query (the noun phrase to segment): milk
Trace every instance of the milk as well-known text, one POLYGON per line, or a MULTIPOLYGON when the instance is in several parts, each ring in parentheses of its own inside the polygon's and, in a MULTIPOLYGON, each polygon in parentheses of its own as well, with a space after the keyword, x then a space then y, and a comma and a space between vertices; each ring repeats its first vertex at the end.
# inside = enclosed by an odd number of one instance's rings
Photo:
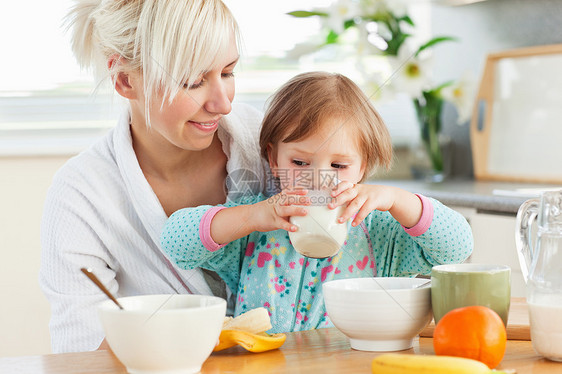
POLYGON ((298 227, 298 231, 294 232, 289 232, 289 236, 296 251, 305 256, 315 258, 325 258, 334 256, 339 250, 346 240, 348 229, 348 222, 338 223, 337 218, 343 213, 343 208, 339 207, 331 210, 325 205, 320 206, 306 206, 308 213, 306 216, 294 216, 290 218, 291 222, 298 227))
POLYGON ((531 333, 531 338, 533 346, 537 353, 551 360, 558 361, 562 361, 562 305, 554 305, 536 304, 528 302, 529 309, 531 333))

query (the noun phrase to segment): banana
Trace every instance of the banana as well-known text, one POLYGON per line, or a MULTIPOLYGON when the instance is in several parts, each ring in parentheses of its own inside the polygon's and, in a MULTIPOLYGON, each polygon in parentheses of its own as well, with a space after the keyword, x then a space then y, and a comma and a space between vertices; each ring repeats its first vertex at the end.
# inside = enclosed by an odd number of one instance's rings
POLYGON ((226 326, 229 321, 233 320, 233 317, 229 316, 225 316, 223 322, 223 329, 225 325, 226 326))
POLYGON ((270 335, 263 333, 259 334, 255 334, 244 331, 236 330, 223 330, 220 335, 219 340, 219 344, 215 347, 214 351, 218 351, 229 348, 237 344, 249 351, 254 352, 261 352, 276 349, 283 345, 286 339, 286 334, 276 334, 270 335))
POLYGON ((223 330, 239 330, 254 333, 264 332, 272 328, 268 311, 262 307, 252 309, 234 318, 224 322, 223 326, 223 330))
POLYGON ((448 356, 417 355, 407 354, 394 354, 390 353, 381 355, 373 359, 372 364, 372 374, 379 374, 447 374, 451 373, 458 374, 486 374, 493 373, 495 374, 508 373, 503 371, 490 370, 487 365, 479 361, 471 359, 448 356))
POLYGON ((264 332, 272 328, 268 311, 264 307, 259 307, 248 311, 234 318, 230 317, 225 317, 222 330, 219 339, 219 344, 215 347, 214 351, 218 351, 229 348, 238 344, 247 350, 253 352, 261 352, 278 348, 286 341, 286 334, 279 334, 269 335, 264 332))

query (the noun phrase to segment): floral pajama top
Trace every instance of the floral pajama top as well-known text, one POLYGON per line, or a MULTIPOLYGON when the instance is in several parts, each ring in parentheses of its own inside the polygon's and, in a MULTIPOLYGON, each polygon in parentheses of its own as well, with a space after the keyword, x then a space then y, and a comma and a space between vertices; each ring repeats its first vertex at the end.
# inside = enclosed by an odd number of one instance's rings
MULTIPOLYGON (((411 229, 405 229, 387 212, 373 211, 360 226, 350 228, 346 242, 335 257, 324 259, 313 259, 302 256, 293 249, 287 232, 283 230, 268 232, 256 232, 225 245, 217 245, 210 237, 210 222, 220 207, 204 206, 183 209, 174 213, 168 220, 161 237, 162 248, 179 267, 186 269, 200 267, 216 271, 233 291, 237 292, 235 316, 255 307, 265 307, 270 313, 273 328, 270 333, 287 332, 333 326, 326 312, 322 292, 322 283, 335 279, 365 277, 410 277, 420 274, 429 274, 433 265, 448 263, 461 263, 472 253, 473 241, 471 230, 464 217, 437 201, 418 195, 423 202, 423 213, 419 223, 411 229)), ((261 201, 264 196, 256 196, 253 201, 244 200, 244 204, 261 201)), ((236 205, 228 202, 224 207, 236 205)))

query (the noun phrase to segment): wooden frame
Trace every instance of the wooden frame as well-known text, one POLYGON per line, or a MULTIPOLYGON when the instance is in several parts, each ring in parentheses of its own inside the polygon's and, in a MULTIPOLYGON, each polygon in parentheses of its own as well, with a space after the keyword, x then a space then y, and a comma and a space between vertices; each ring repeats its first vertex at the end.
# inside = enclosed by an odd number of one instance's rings
MULTIPOLYGON (((494 109, 498 107, 495 94, 498 89, 495 86, 498 78, 496 75, 499 64, 507 59, 513 59, 510 61, 522 61, 526 58, 540 56, 552 56, 559 55, 562 60, 562 44, 508 50, 488 55, 481 81, 472 116, 470 132, 475 178, 479 180, 548 183, 562 183, 562 173, 555 164, 551 171, 535 170, 528 165, 521 168, 521 170, 514 171, 512 164, 505 172, 495 166, 495 170, 490 166, 491 148, 505 146, 509 148, 509 144, 502 144, 497 141, 497 133, 495 144, 492 139, 494 109)), ((545 160, 544 154, 545 150, 541 150, 542 154, 539 159, 533 161, 533 146, 521 147, 520 151, 529 153, 530 162, 542 163, 554 160, 545 160)), ((554 132, 544 131, 536 136, 544 136, 546 141, 550 137, 558 135, 554 132)), ((559 126, 562 131, 562 117, 560 123, 547 125, 557 132, 559 126)), ((529 95, 529 100, 541 100, 540 95, 529 95)), ((562 166, 562 157, 554 161, 562 166)), ((562 149, 562 136, 561 134, 559 150, 562 149)), ((559 105, 562 109, 562 99, 559 105)), ((533 60, 538 63, 541 59, 533 60)), ((537 143, 538 138, 532 140, 537 143)), ((559 90, 562 95, 562 86, 559 90)), ((562 75, 562 63, 560 69, 562 75)), ((554 79, 552 85, 556 84, 554 79)))

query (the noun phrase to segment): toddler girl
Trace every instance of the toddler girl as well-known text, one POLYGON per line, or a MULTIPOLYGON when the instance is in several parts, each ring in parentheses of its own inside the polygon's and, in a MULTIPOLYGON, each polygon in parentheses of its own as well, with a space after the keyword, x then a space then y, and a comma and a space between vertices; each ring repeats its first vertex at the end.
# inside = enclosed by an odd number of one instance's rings
POLYGON ((285 84, 273 97, 264 118, 260 138, 261 154, 268 159, 273 174, 283 189, 278 195, 268 198, 262 195, 250 196, 215 207, 203 206, 178 210, 168 220, 161 238, 162 247, 178 266, 185 269, 200 267, 216 271, 237 295, 234 314, 238 315, 252 308, 266 307, 270 314, 274 333, 332 326, 325 309, 322 293, 322 283, 338 278, 410 276, 430 273, 433 265, 462 262, 471 254, 473 242, 470 227, 462 216, 435 200, 394 187, 360 183, 378 166, 389 166, 392 155, 390 137, 382 120, 368 99, 352 81, 342 75, 319 72, 299 74, 285 84), (340 251, 334 257, 323 259, 306 258, 295 251, 291 244, 287 231, 297 231, 288 217, 306 215, 307 191, 298 188, 300 183, 331 173, 342 181, 332 192, 331 210, 345 204, 340 223, 352 218, 348 236, 340 251))

